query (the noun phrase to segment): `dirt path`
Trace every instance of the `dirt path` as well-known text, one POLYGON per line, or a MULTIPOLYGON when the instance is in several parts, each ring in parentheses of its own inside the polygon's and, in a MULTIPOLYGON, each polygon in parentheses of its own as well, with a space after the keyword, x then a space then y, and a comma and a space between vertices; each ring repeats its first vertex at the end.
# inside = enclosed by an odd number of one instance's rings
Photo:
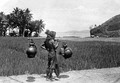
POLYGON ((61 73, 60 78, 61 79, 57 80, 53 79, 53 81, 50 81, 46 80, 46 78, 44 74, 38 75, 37 74, 31 75, 22 75, 14 76, 4 77, 0 77, 0 83, 120 83, 120 67, 116 68, 106 68, 102 69, 86 70, 76 71, 72 71, 61 73))

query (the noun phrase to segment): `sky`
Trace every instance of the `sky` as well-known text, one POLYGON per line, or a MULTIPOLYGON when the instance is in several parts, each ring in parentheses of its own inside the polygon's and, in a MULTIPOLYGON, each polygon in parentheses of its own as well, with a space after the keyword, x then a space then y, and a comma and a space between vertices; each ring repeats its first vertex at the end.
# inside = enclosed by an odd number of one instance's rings
POLYGON ((45 24, 45 29, 53 30, 57 32, 62 32, 75 30, 80 31, 85 30, 89 30, 89 27, 94 24, 99 25, 103 23, 112 17, 116 15, 120 14, 120 0, 0 0, 0 11, 2 11, 6 14, 8 14, 13 11, 13 8, 18 7, 24 9, 29 8, 31 12, 33 15, 33 20, 36 20, 43 19, 43 20, 45 24))

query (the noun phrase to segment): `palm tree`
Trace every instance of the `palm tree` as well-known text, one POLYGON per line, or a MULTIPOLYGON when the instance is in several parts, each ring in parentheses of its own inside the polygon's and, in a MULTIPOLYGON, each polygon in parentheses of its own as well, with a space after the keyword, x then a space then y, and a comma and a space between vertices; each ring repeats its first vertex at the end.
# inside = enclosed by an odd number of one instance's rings
POLYGON ((19 36, 23 36, 25 28, 28 27, 29 22, 31 21, 32 15, 30 12, 30 10, 28 8, 23 10, 18 8, 17 6, 16 8, 13 8, 15 9, 11 12, 13 13, 11 13, 7 16, 9 20, 9 26, 10 24, 13 28, 17 26, 18 26, 20 30, 19 34, 21 35, 19 36))
POLYGON ((1 36, 5 36, 5 34, 7 26, 7 19, 5 14, 3 13, 5 12, 0 12, 0 34, 1 36))
POLYGON ((43 31, 45 27, 45 24, 42 22, 45 22, 41 19, 39 20, 31 21, 29 24, 28 30, 29 28, 31 33, 34 32, 36 32, 38 34, 42 32, 40 31, 43 31))
POLYGON ((42 32, 40 31, 43 31, 45 27, 45 24, 42 22, 44 22, 41 18, 40 20, 36 20, 35 23, 35 30, 38 34, 42 32))

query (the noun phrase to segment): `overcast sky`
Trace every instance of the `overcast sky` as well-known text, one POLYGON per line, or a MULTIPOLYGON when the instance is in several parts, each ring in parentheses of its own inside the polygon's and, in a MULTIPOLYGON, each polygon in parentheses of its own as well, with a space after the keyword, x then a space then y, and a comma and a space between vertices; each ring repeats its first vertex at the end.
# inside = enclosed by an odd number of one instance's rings
POLYGON ((116 15, 120 14, 120 0, 0 0, 0 11, 6 12, 5 13, 5 14, 9 13, 14 9, 12 8, 18 7, 23 9, 28 8, 30 9, 32 14, 33 14, 33 19, 37 20, 39 19, 43 19, 45 24, 46 24, 45 28, 48 29, 53 30, 59 32, 75 30, 80 30, 78 31, 85 30, 89 30, 89 26, 96 24, 98 25, 101 24, 110 18, 116 15))

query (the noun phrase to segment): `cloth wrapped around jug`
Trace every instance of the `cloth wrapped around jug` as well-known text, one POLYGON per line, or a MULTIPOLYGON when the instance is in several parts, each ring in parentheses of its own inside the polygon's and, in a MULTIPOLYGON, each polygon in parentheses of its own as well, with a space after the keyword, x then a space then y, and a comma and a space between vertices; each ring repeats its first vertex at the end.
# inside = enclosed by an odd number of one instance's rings
POLYGON ((62 48, 64 47, 60 48, 59 54, 61 55, 66 59, 70 58, 70 56, 71 58, 73 53, 71 48, 70 47, 62 48))

